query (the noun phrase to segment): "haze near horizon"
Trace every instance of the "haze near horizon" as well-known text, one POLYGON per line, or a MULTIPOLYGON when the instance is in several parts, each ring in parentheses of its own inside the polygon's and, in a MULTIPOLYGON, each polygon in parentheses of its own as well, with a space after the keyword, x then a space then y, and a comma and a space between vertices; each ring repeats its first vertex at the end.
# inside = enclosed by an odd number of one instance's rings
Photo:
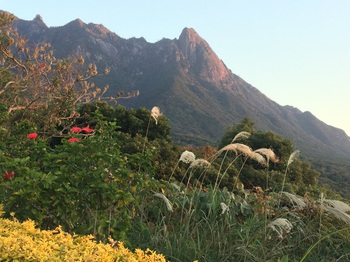
POLYGON ((304 111, 309 111, 325 123, 343 129, 349 136, 350 132, 350 122, 347 117, 350 112, 350 81, 348 75, 350 68, 350 19, 348 13, 350 2, 343 0, 334 2, 322 0, 283 2, 277 0, 260 2, 232 1, 219 0, 214 3, 199 1, 187 2, 183 0, 167 2, 161 1, 104 1, 87 3, 86 1, 70 1, 64 0, 52 3, 41 0, 33 2, 20 0, 16 1, 2 1, 1 9, 12 13, 20 19, 32 20, 37 14, 41 15, 47 26, 62 26, 78 18, 87 23, 103 24, 108 29, 124 38, 143 37, 149 42, 155 42, 163 38, 178 38, 183 28, 192 27, 212 48, 232 72, 238 75, 280 105, 290 105, 304 111))

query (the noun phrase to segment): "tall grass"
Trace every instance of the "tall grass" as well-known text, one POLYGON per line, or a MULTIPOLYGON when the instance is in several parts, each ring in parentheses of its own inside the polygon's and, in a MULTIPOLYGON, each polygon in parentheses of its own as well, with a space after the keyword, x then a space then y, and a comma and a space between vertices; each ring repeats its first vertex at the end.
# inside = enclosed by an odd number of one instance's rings
POLYGON ((281 161, 271 149, 263 148, 255 150, 241 143, 232 143, 220 149, 215 155, 206 159, 196 158, 195 154, 187 150, 182 153, 167 181, 163 181, 162 193, 155 193, 144 200, 138 211, 139 215, 134 221, 134 226, 129 235, 131 241, 136 247, 153 249, 163 254, 171 261, 275 261, 283 257, 284 261, 305 260, 307 256, 311 261, 318 261, 325 255, 330 262, 345 255, 336 249, 343 245, 342 250, 346 250, 346 244, 350 248, 349 241, 344 241, 348 235, 343 230, 335 229, 342 226, 343 222, 347 223, 349 215, 350 207, 345 203, 335 200, 327 200, 319 201, 299 196, 284 190, 289 168, 300 152, 295 150, 290 156, 287 162, 280 191, 270 190, 268 182, 269 164, 272 162, 277 163, 281 161), (246 189, 236 186, 229 190, 220 186, 224 176, 229 175, 234 177, 237 185, 241 171, 249 158, 266 167, 267 178, 266 189, 260 188, 246 189), (201 181, 210 167, 217 166, 219 171, 213 185, 202 186, 201 181), (332 237, 335 233, 328 234, 324 222, 332 226, 335 232, 339 230, 339 237, 326 240, 325 233, 332 237), (241 165, 235 174, 228 174, 231 166, 242 156, 241 165), (187 166, 184 173, 175 175, 176 169, 180 162, 187 166), (232 160, 228 159, 228 151, 235 152, 232 160), (323 211, 324 220, 318 219, 323 211), (319 246, 319 250, 314 250, 314 246, 319 246), (194 181, 195 172, 198 176, 194 181), (225 152, 222 158, 218 157, 225 152))

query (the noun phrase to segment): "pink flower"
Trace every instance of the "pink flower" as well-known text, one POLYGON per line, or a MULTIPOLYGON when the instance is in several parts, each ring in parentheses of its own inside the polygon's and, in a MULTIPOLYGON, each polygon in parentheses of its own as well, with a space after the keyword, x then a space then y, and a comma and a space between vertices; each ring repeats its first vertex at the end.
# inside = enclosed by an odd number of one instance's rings
POLYGON ((72 127, 71 130, 71 132, 76 133, 78 133, 82 131, 83 130, 79 127, 72 127))
POLYGON ((72 143, 79 142, 79 139, 74 137, 72 137, 68 139, 68 142, 72 143))
POLYGON ((5 169, 5 174, 3 174, 3 178, 7 179, 11 179, 15 174, 15 172, 13 171, 10 173, 8 173, 5 169))
POLYGON ((95 131, 88 126, 81 129, 81 131, 83 131, 87 133, 92 133, 95 131))
POLYGON ((29 134, 28 133, 27 138, 31 140, 35 140, 37 138, 38 134, 35 132, 29 134))

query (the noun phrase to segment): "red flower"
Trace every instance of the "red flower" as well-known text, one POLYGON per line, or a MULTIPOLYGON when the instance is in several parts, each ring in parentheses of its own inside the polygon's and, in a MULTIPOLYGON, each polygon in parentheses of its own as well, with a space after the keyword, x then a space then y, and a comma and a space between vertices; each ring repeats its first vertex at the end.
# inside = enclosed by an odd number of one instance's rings
POLYGON ((72 127, 71 130, 71 132, 76 133, 78 133, 82 131, 83 130, 79 127, 72 127))
POLYGON ((72 143, 79 142, 79 139, 74 137, 72 137, 68 139, 68 142, 72 143))
POLYGON ((31 140, 35 140, 38 135, 36 132, 34 132, 29 134, 28 133, 27 138, 31 140))
POLYGON ((4 175, 3 173, 3 178, 7 179, 11 179, 15 174, 15 172, 13 171, 10 173, 9 174, 6 170, 4 175))
POLYGON ((81 130, 87 133, 92 133, 95 131, 88 126, 81 129, 81 130))

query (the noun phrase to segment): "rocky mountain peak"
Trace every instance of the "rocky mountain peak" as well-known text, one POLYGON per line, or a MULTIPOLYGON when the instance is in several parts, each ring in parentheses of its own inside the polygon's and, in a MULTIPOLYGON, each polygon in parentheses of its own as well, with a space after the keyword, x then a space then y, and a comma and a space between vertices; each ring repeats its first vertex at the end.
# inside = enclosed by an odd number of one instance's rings
POLYGON ((183 55, 184 59, 188 61, 190 67, 198 73, 205 80, 211 82, 218 82, 225 78, 229 75, 229 71, 224 64, 218 57, 205 40, 199 36, 199 34, 192 28, 184 28, 179 38, 178 42, 178 46, 183 55))
POLYGON ((43 19, 41 15, 37 14, 35 18, 32 20, 35 22, 42 22, 43 24, 43 19))
POLYGON ((187 28, 187 27, 183 29, 181 34, 179 38, 180 43, 185 44, 195 44, 203 42, 205 42, 205 40, 200 37, 196 31, 192 28, 187 28))

